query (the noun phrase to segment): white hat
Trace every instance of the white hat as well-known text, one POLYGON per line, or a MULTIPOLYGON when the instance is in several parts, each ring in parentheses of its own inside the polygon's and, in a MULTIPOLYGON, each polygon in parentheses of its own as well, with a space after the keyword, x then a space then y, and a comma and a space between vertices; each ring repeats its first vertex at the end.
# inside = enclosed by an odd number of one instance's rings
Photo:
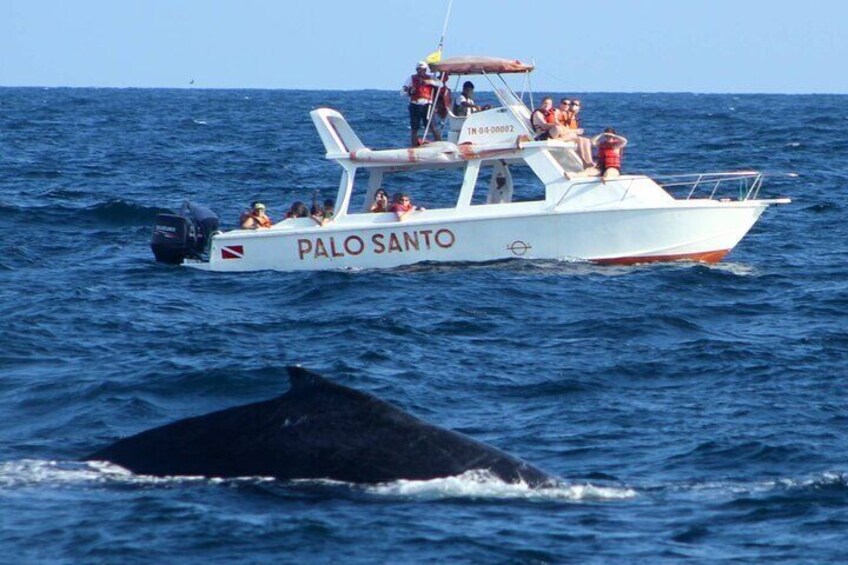
POLYGON ((420 69, 422 68, 427 69, 428 67, 427 63, 424 61, 419 61, 417 64, 416 69, 420 69))

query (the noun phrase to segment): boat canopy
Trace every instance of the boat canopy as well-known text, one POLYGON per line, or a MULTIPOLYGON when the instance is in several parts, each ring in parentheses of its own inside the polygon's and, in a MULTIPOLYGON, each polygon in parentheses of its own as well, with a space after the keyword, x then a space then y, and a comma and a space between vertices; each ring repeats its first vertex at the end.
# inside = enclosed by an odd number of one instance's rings
POLYGON ((498 74, 515 73, 524 73, 532 71, 535 67, 517 60, 483 56, 460 56, 441 59, 438 63, 430 63, 430 69, 435 72, 444 72, 456 75, 485 74, 490 73, 498 74))

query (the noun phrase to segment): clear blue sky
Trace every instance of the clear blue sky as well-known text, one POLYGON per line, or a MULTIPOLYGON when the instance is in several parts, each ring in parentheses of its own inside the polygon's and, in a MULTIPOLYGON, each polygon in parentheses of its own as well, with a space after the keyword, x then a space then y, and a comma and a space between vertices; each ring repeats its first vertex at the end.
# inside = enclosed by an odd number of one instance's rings
MULTIPOLYGON (((448 1, 365 0, 0 0, 0 86, 188 87, 191 78, 199 88, 397 89, 416 63, 437 46, 448 1)), ((824 0, 606 0, 600 3, 558 0, 455 0, 446 40, 446 55, 484 54, 536 61, 538 69, 533 84, 536 90, 676 92, 848 93, 848 1, 824 0)))

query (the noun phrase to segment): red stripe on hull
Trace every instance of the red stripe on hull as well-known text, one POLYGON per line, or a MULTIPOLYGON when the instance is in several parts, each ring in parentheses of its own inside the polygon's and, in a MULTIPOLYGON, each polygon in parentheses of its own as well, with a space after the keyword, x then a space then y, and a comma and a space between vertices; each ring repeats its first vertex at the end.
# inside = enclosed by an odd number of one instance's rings
POLYGON ((593 259, 592 262, 603 265, 632 265, 646 263, 681 261, 694 261, 708 263, 716 263, 720 261, 728 254, 730 249, 686 254, 625 257, 606 259, 593 259))

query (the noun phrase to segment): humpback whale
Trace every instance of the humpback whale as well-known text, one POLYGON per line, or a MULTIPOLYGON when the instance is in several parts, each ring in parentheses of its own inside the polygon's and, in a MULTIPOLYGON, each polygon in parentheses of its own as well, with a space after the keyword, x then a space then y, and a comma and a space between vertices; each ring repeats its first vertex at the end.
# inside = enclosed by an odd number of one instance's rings
POLYGON ((459 475, 469 470, 484 470, 507 483, 523 483, 535 487, 555 484, 556 480, 530 464, 460 433, 432 425, 370 394, 331 382, 318 374, 300 367, 287 367, 291 388, 279 397, 181 420, 122 439, 83 458, 111 462, 138 474, 161 476, 193 476, 222 477, 269 476, 281 480, 304 479, 329 479, 347 482, 372 484, 402 479, 425 480, 459 475))

